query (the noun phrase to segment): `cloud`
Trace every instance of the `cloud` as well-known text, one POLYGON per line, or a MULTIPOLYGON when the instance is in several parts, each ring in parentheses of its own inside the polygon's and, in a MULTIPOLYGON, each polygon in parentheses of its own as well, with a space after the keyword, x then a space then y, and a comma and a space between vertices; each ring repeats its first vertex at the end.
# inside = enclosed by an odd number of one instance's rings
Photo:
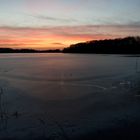
POLYGON ((51 44, 55 45, 64 46, 65 46, 65 44, 57 42, 51 44))
POLYGON ((140 27, 140 21, 129 21, 128 25, 136 27, 136 26, 140 27))
POLYGON ((107 35, 114 36, 120 36, 127 35, 125 36, 134 35, 140 35, 140 25, 130 24, 132 25, 88 25, 70 26, 56 26, 38 27, 14 27, 6 26, 0 27, 0 36, 6 35, 4 36, 19 37, 27 38, 31 36, 38 38, 39 40, 41 36, 42 37, 45 37, 46 35, 46 38, 50 36, 51 37, 55 36, 62 37, 60 36, 67 37, 82 37, 86 36, 85 37, 89 36, 89 37, 99 36, 103 36, 107 35))
POLYGON ((18 47, 22 45, 20 44, 9 44, 5 43, 7 44, 1 44, 0 42, 0 48, 7 48, 11 47, 9 48, 13 47, 17 47, 18 45, 18 47))
POLYGON ((41 15, 32 15, 32 17, 42 20, 53 21, 54 22, 55 21, 64 23, 65 21, 65 23, 74 22, 79 22, 75 19, 69 18, 61 18, 49 16, 41 15))
POLYGON ((92 25, 62 26, 56 26, 36 27, 23 27, 1 26, 0 29, 0 46, 4 46, 3 45, 20 47, 20 46, 25 47, 39 48, 56 47, 60 48, 68 46, 71 44, 76 43, 83 41, 95 40, 104 39, 115 38, 129 36, 140 36, 140 25, 138 24, 135 25, 134 23, 130 25, 92 25))
POLYGON ((23 43, 17 44, 13 42, 13 44, 11 41, 11 44, 7 43, 0 43, 0 48, 26 48, 24 47, 29 48, 35 48, 32 46, 36 46, 38 44, 31 44, 23 43))

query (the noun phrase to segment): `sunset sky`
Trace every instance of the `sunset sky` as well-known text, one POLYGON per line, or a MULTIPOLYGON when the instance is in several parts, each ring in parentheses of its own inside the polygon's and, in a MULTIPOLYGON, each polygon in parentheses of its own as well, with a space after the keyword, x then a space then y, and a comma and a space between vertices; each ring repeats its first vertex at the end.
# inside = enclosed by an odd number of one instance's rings
POLYGON ((101 39, 114 38, 129 36, 140 36, 140 0, 0 0, 0 47, 21 48, 49 49, 60 48, 66 47, 72 44, 85 41, 101 39))

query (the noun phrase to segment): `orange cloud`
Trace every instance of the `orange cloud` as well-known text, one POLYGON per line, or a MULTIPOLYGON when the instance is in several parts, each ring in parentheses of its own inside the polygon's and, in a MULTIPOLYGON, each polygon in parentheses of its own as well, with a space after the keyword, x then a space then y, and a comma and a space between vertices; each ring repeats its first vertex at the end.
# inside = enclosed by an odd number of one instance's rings
POLYGON ((111 38, 122 37, 132 35, 140 35, 140 30, 139 26, 106 26, 87 25, 83 26, 66 26, 46 27, 40 27, 36 28, 26 27, 0 27, 0 47, 5 47, 22 48, 35 48, 39 49, 56 48, 61 48, 66 47, 72 44, 85 41, 93 40, 106 39, 111 38))

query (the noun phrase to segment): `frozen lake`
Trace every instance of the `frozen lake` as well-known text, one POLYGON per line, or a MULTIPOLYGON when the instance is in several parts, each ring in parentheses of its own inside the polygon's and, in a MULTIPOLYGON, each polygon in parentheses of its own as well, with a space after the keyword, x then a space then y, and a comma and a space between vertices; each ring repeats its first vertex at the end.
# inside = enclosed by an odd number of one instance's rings
MULTIPOLYGON (((139 96, 134 89, 138 87, 139 78, 139 74, 136 70, 136 57, 132 57, 120 55, 104 55, 82 54, 59 54, 0 54, 0 85, 1 89, 0 96, 0 113, 2 114, 0 120, 0 139, 4 138, 31 139, 39 138, 58 139, 72 139, 90 133, 96 134, 97 130, 101 131, 107 128, 111 128, 122 127, 122 119, 131 124, 130 120, 137 121, 140 116, 140 106, 138 100, 139 96)), ((139 58, 138 61, 138 70, 140 70, 139 58)))

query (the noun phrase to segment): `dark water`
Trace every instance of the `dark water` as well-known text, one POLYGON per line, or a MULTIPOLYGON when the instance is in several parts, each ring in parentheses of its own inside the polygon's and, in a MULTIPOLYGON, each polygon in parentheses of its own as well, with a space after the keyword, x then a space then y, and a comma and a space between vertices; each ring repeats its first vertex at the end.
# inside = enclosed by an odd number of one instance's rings
MULTIPOLYGON (((130 57, 119 55, 110 55, 76 54, 2 54, 0 57, 0 86, 2 90, 1 97, 1 113, 2 115, 1 120, 0 138, 8 137, 9 138, 27 139, 43 137, 43 138, 56 139, 66 139, 80 136, 89 132, 96 132, 97 129, 102 129, 115 127, 119 120, 123 118, 128 121, 132 119, 136 120, 140 114, 136 113, 139 109, 138 101, 132 98, 136 96, 130 93, 133 87, 137 86, 137 84, 139 73, 136 72, 136 57, 130 57), (133 108, 133 106, 137 106, 133 108)), ((139 69, 139 64, 137 68, 139 69)))

